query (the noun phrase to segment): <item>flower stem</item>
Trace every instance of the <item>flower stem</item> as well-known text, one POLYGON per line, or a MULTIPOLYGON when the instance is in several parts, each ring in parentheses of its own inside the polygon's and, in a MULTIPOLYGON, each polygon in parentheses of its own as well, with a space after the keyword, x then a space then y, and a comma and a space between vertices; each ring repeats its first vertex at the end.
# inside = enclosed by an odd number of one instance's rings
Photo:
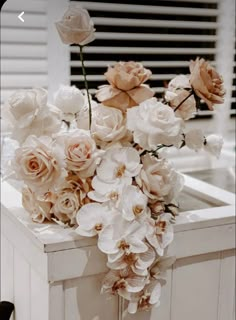
POLYGON ((186 96, 184 100, 180 102, 174 110, 174 112, 185 102, 188 98, 194 94, 195 93, 191 90, 188 96, 186 96))
POLYGON ((83 52, 83 46, 79 46, 80 48, 80 57, 82 68, 83 75, 84 79, 85 87, 87 95, 88 102, 89 106, 89 129, 91 129, 92 117, 91 101, 90 100, 88 84, 86 76, 86 72, 84 63, 83 52))
POLYGON ((139 155, 141 156, 145 155, 147 153, 156 154, 157 151, 162 148, 166 147, 170 147, 174 146, 171 144, 172 145, 167 145, 164 144, 157 146, 158 147, 154 150, 145 150, 139 155))

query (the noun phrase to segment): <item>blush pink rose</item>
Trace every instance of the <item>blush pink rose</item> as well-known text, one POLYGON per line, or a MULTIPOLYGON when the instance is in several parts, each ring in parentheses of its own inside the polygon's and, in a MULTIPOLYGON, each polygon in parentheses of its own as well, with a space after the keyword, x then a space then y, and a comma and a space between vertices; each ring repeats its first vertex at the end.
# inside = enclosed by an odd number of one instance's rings
POLYGON ((22 180, 33 192, 37 192, 39 194, 43 194, 47 192, 52 189, 54 189, 56 185, 60 184, 62 179, 66 176, 66 172, 64 168, 64 155, 59 146, 55 145, 52 139, 48 137, 42 137, 38 138, 35 136, 29 136, 23 145, 15 151, 15 157, 12 164, 17 179, 22 180))
POLYGON ((84 130, 80 129, 76 129, 75 131, 57 137, 58 143, 64 146, 65 158, 67 169, 75 173, 81 178, 85 178, 93 176, 98 163, 100 162, 100 151, 97 149, 95 141, 92 138, 89 131, 84 130))

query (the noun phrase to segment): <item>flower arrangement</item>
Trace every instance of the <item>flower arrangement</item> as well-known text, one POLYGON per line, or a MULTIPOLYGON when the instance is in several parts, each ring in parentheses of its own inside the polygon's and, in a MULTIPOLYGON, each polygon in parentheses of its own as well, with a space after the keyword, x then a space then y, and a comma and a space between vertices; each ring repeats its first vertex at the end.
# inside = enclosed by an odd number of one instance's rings
POLYGON ((203 149, 219 157, 223 141, 218 135, 205 136, 200 129, 185 130, 185 122, 196 114, 201 98, 207 103, 209 109, 213 111, 213 105, 223 103, 224 91, 222 77, 203 59, 198 58, 190 63, 190 75, 177 75, 169 84, 163 99, 155 99, 153 90, 144 83, 151 77, 151 72, 138 62, 118 62, 113 66, 109 66, 105 76, 109 84, 99 87, 96 94, 98 104, 89 94, 83 57, 83 47, 95 39, 95 29, 87 11, 76 4, 71 4, 61 21, 56 26, 62 41, 67 44, 78 44, 85 83, 85 94, 74 86, 61 86, 55 96, 53 105, 48 103, 46 90, 39 88, 28 90, 19 90, 10 97, 3 111, 4 118, 9 122, 12 132, 11 136, 19 145, 11 162, 11 166, 16 178, 24 182, 22 193, 22 204, 36 223, 55 222, 74 229, 79 235, 87 237, 97 237, 97 246, 107 257, 107 265, 110 270, 103 280, 102 291, 121 296, 128 301, 128 313, 135 313, 139 310, 146 310, 155 305, 159 305, 165 270, 173 264, 175 259, 166 255, 166 248, 173 240, 173 224, 178 211, 178 196, 184 184, 183 178, 162 155, 162 149, 171 147, 180 148, 185 146, 196 151, 203 149))

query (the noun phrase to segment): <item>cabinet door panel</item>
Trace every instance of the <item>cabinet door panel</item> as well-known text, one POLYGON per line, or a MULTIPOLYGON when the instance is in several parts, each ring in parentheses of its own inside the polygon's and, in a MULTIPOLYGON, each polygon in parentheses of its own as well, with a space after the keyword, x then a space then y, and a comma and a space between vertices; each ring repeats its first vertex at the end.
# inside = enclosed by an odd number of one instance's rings
POLYGON ((101 284, 104 274, 99 274, 99 275, 80 278, 73 279, 64 281, 65 307, 65 320, 118 320, 118 297, 112 297, 100 294, 101 288, 101 284))
POLYGON ((176 262, 173 272, 172 300, 171 311, 171 320, 200 320, 216 320, 218 317, 219 280, 220 276, 220 253, 211 253, 208 254, 180 259, 176 262))

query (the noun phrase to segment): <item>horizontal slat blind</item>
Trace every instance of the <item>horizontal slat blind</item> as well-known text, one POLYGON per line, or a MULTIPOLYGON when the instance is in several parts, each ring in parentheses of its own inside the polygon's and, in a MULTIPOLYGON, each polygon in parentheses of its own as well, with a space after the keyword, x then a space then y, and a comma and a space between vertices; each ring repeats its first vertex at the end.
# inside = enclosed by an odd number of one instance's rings
MULTIPOLYGON (((232 87, 232 91, 231 108, 231 116, 235 117, 236 115, 236 54, 234 54, 234 61, 233 74, 232 87)), ((236 40, 235 42, 235 47, 236 45, 236 40)))
MULTIPOLYGON (((88 9, 96 27, 96 40, 85 47, 85 64, 91 93, 94 93, 98 86, 106 83, 104 75, 108 65, 112 65, 117 61, 126 61, 133 60, 143 62, 144 66, 151 69, 153 74, 149 83, 156 93, 156 97, 162 97, 168 81, 177 74, 189 73, 189 60, 201 56, 214 63, 216 51, 217 32, 218 22, 217 24, 218 9, 217 0, 207 1, 202 0, 188 1, 161 0, 157 1, 151 0, 146 0, 145 5, 136 4, 132 1, 117 0, 109 1, 77 1, 81 6, 88 9)), ((79 48, 71 45, 71 84, 77 85, 80 89, 84 87, 81 66, 79 59, 79 48)), ((201 115, 209 116, 209 112, 201 112, 201 115)), ((202 103, 202 110, 206 109, 202 103)))
POLYGON ((1 12, 1 103, 3 103, 15 90, 41 86, 47 88, 48 84, 47 59, 47 1, 37 0, 38 1, 17 2, 7 1, 4 5, 1 12), (24 10, 24 22, 22 22, 18 19, 18 15, 24 10))

